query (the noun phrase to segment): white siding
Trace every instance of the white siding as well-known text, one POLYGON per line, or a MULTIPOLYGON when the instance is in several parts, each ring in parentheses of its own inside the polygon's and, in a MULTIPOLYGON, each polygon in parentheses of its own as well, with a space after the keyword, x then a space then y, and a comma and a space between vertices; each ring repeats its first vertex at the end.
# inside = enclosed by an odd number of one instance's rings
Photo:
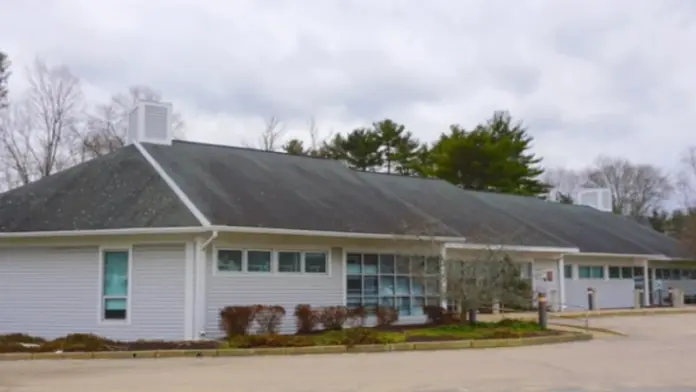
POLYGON ((93 333, 113 339, 129 340, 142 339, 182 339, 184 335, 184 277, 185 246, 177 245, 133 246, 133 268, 131 298, 131 316, 129 324, 117 323, 105 324, 100 321, 101 280, 99 247, 11 248, 0 249, 0 333, 20 332, 50 338, 76 332, 93 333))
POLYGON ((206 271, 206 286, 207 290, 206 299, 206 319, 205 332, 208 337, 217 337, 222 335, 219 326, 219 310, 227 306, 260 304, 267 305, 279 305, 285 308, 286 314, 281 327, 281 333, 294 333, 296 329, 294 310, 298 304, 307 304, 318 307, 344 305, 344 279, 343 252, 342 248, 333 247, 330 253, 330 275, 313 276, 307 275, 292 276, 280 274, 270 274, 266 276, 261 274, 217 275, 213 274, 214 260, 211 251, 207 252, 206 271))
POLYGON ((552 309, 557 309, 560 305, 560 293, 558 261, 554 260, 536 259, 533 263, 533 278, 534 276, 533 286, 535 291, 544 293, 547 295, 548 303, 551 305, 552 309), (552 279, 550 282, 545 280, 549 271, 551 272, 552 279))
POLYGON ((599 309, 624 308, 633 308, 635 299, 635 281, 632 279, 609 279, 609 273, 608 266, 625 267, 637 267, 633 262, 614 260, 591 260, 576 258, 577 259, 566 260, 566 265, 572 265, 573 271, 573 279, 565 279, 565 285, 567 309, 569 311, 588 309, 588 298, 587 291, 589 287, 595 289, 595 306, 599 309), (601 266, 604 270, 604 279, 579 279, 578 265, 587 266, 601 266))

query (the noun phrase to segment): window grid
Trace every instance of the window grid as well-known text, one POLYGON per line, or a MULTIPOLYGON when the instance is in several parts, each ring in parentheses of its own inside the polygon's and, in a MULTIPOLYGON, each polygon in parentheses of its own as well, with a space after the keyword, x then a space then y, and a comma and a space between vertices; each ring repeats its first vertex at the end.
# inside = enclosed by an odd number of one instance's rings
POLYGON ((277 273, 285 275, 292 274, 327 275, 329 270, 329 254, 325 251, 276 250, 262 249, 216 248, 216 271, 222 273, 245 273, 262 274, 277 273), (291 255, 299 258, 299 263, 289 269, 290 263, 285 263, 291 255), (249 262, 257 261, 256 266, 249 262), (311 260, 307 264, 307 258, 311 260))
POLYGON ((107 250, 103 250, 101 258, 102 280, 101 319, 104 321, 127 321, 129 318, 129 301, 130 285, 131 257, 130 250, 111 249, 107 250))
POLYGON ((346 263, 347 306, 354 308, 363 305, 369 313, 374 313, 376 306, 388 306, 397 308, 402 316, 423 315, 423 305, 440 305, 440 260, 436 257, 410 256, 387 254, 363 253, 348 253, 346 263))

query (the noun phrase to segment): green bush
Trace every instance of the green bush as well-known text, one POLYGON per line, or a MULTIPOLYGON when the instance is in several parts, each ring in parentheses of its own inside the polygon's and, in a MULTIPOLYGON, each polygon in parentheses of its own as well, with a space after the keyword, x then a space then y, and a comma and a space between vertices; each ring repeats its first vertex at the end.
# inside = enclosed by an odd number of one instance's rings
POLYGON ((43 343, 39 349, 39 351, 46 352, 65 351, 63 352, 82 352, 87 351, 91 352, 98 351, 109 351, 116 350, 119 344, 116 342, 93 334, 75 333, 43 343))
POLYGON ((19 333, 11 333, 13 334, 0 335, 0 343, 23 343, 40 344, 46 342, 46 340, 42 338, 32 336, 27 334, 19 333))

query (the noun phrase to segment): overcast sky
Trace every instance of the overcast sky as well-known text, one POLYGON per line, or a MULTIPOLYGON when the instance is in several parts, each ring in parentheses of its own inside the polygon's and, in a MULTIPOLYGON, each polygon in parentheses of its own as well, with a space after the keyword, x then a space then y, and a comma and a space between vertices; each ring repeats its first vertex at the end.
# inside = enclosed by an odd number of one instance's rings
POLYGON ((21 70, 38 54, 52 64, 65 63, 82 79, 90 99, 100 99, 136 83, 158 88, 186 116, 188 139, 229 144, 253 141, 265 116, 276 115, 298 132, 313 115, 323 133, 343 131, 387 117, 403 123, 421 139, 434 139, 453 122, 468 127, 486 119, 495 109, 505 109, 526 123, 536 140, 535 148, 549 166, 581 167, 600 153, 622 155, 631 159, 676 168, 680 150, 696 141, 696 1, 642 0, 481 0, 406 0, 247 0, 0 0, 0 48, 10 55, 16 71, 11 86, 16 92, 22 88, 21 70))

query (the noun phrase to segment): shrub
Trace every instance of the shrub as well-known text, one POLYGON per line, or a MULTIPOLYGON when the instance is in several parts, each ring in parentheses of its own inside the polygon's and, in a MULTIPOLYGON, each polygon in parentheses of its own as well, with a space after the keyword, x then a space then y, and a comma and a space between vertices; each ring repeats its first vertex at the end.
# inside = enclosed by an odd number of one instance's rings
POLYGON ((447 313, 446 309, 440 306, 434 305, 423 306, 424 312, 427 318, 428 322, 437 325, 445 324, 445 320, 447 313))
POLYGON ((0 335, 0 342, 11 343, 25 343, 40 344, 46 342, 46 340, 42 338, 32 336, 27 334, 19 333, 11 333, 13 334, 0 335))
POLYGON ((319 317, 321 322, 326 330, 341 330, 346 322, 348 316, 348 312, 346 307, 342 306, 330 306, 322 309, 319 317))
POLYGON ((285 309, 281 306, 270 306, 258 305, 255 319, 259 326, 258 333, 277 333, 282 320, 286 313, 285 309))
POLYGON ((319 318, 319 312, 312 309, 310 305, 306 304, 298 304, 295 309, 295 314, 297 326, 298 333, 304 334, 308 334, 314 332, 317 328, 320 322, 319 318))
POLYGON ((348 311, 348 318, 349 324, 353 327, 364 327, 366 319, 367 313, 365 307, 359 306, 355 308, 350 308, 348 311))
POLYGON ((70 352, 79 352, 112 351, 118 349, 118 343, 114 341, 93 334, 73 333, 42 344, 39 350, 43 352, 53 352, 57 351, 70 352))
POLYGON ((220 329, 225 332, 227 337, 229 338, 240 335, 247 335, 250 327, 255 319, 258 310, 258 306, 228 306, 220 311, 220 329))
POLYGON ((376 314, 377 322, 376 326, 381 327, 386 326, 390 326, 399 320, 399 316, 398 312, 395 308, 391 307, 381 306, 376 307, 376 314))

